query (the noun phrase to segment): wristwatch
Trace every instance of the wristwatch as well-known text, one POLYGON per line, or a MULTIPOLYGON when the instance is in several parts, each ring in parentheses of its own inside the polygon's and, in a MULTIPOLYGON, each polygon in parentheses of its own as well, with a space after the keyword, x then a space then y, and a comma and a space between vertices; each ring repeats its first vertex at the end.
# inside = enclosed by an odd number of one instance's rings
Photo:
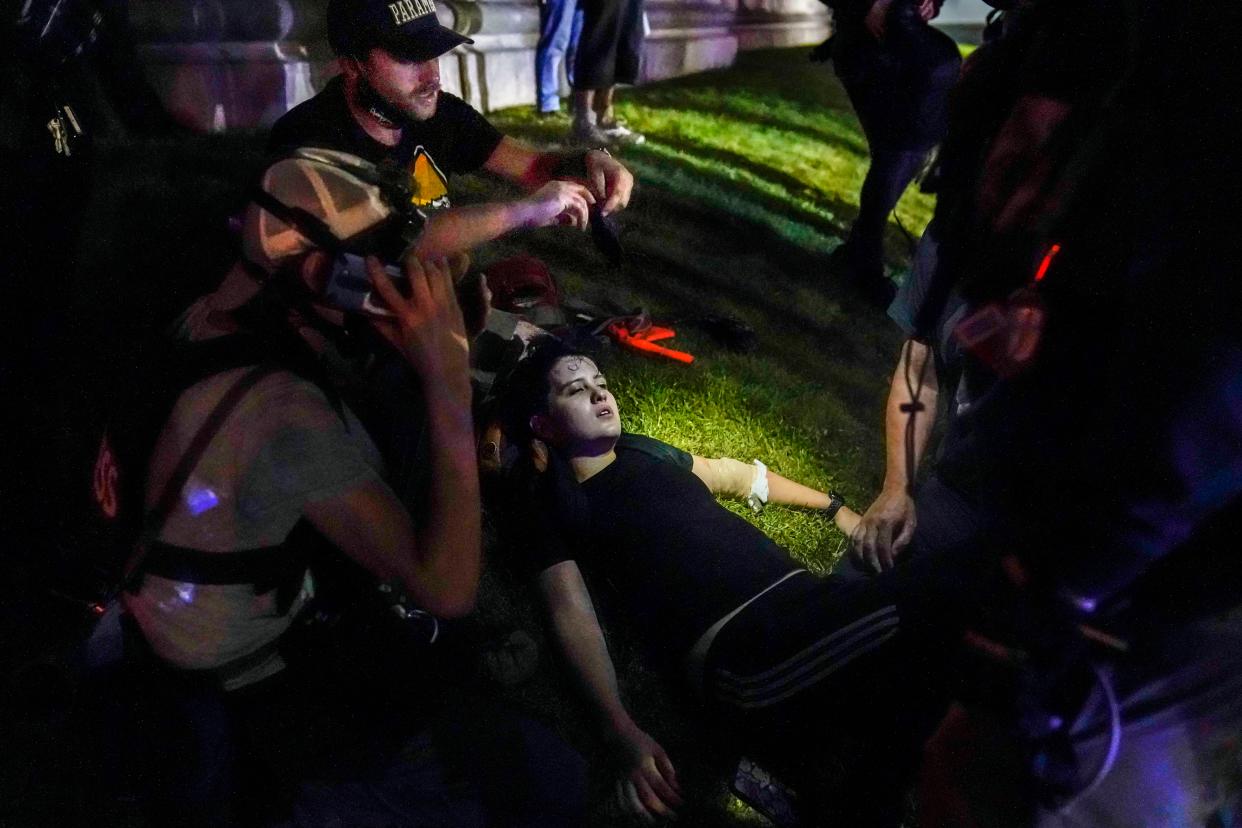
POLYGON ((823 511, 825 518, 829 520, 834 519, 839 510, 845 505, 845 500, 841 495, 834 491, 829 490, 828 494, 830 501, 827 507, 823 511))

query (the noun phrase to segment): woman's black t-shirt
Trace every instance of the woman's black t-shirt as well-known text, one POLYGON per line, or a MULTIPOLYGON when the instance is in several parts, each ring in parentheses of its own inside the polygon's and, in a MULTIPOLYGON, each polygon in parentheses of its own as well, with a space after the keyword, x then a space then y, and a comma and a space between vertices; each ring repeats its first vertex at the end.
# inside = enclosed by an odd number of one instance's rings
POLYGON ((613 591, 618 610, 627 614, 642 638, 661 656, 680 659, 711 625, 790 572, 800 568, 785 551, 753 525, 720 505, 704 483, 690 471, 691 456, 653 440, 626 435, 617 448, 617 460, 580 485, 587 514, 576 530, 560 531, 573 523, 564 513, 545 520, 546 534, 531 552, 539 571, 565 560, 575 560, 596 586, 613 591))

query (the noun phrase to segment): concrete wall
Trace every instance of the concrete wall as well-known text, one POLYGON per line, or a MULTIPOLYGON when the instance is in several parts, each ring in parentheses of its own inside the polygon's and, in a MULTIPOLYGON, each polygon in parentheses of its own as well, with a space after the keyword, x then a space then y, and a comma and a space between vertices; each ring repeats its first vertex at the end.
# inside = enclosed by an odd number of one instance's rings
MULTIPOLYGON (((266 127, 291 106, 313 94, 336 69, 326 39, 324 16, 327 0, 130 0, 131 23, 150 77, 169 108, 183 123, 205 130, 266 127)), ((801 45, 819 42, 830 33, 830 17, 818 0, 646 0, 650 26, 642 67, 642 81, 656 80, 730 65, 740 50, 801 45)), ((475 40, 440 59, 445 88, 462 96, 482 111, 535 103, 534 51, 539 30, 539 0, 437 0, 441 21, 475 40)), ((942 17, 949 24, 981 22, 986 8, 979 0, 946 0, 942 17)))
MULTIPOLYGON (((324 29, 325 0, 130 0, 131 23, 150 77, 171 111, 187 124, 203 130, 266 127, 287 108, 314 92, 335 69, 324 29)), ((641 79, 654 80, 730 65, 740 49, 806 44, 823 39, 830 29, 827 11, 817 0, 647 0, 649 27, 641 79)), ((444 85, 484 111, 535 102, 534 53, 539 27, 538 0, 438 0, 442 21, 476 40, 440 59, 444 85)))

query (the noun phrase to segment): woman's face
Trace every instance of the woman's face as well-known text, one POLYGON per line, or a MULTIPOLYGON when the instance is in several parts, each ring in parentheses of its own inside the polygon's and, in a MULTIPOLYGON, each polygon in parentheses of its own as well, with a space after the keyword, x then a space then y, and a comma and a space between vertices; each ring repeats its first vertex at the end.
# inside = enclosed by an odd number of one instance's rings
POLYGON ((596 444, 606 452, 621 434, 621 423, 616 400, 608 389, 606 380, 592 360, 581 356, 567 356, 556 361, 549 372, 549 390, 547 415, 535 415, 544 421, 534 430, 554 445, 564 449, 589 448, 596 444))

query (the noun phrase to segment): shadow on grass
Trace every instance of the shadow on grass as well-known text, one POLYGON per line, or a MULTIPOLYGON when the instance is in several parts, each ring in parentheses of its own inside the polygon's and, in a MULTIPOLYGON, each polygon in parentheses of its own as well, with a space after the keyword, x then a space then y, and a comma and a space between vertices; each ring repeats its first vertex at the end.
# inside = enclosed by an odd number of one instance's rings
POLYGON ((645 109, 678 113, 696 113, 717 118, 726 118, 733 122, 747 124, 759 130, 773 130, 794 134, 809 140, 837 146, 865 157, 868 153, 866 142, 858 134, 857 120, 850 116, 835 116, 826 115, 821 118, 834 123, 832 128, 815 126, 806 119, 793 120, 756 104, 713 100, 701 103, 693 101, 678 100, 675 95, 653 95, 649 97, 637 96, 633 103, 645 109))
MULTIPOLYGON (((695 174, 710 185, 716 185, 722 193, 728 192, 728 202, 750 204, 768 213, 808 227, 826 236, 841 238, 857 214, 857 205, 836 196, 826 194, 800 179, 770 165, 758 162, 743 154, 712 146, 698 139, 681 142, 678 150, 691 156, 696 163, 695 174), (755 178, 784 190, 789 196, 782 198, 748 181, 738 179, 728 171, 745 171, 755 178)), ((648 149, 634 155, 658 157, 648 149)))

